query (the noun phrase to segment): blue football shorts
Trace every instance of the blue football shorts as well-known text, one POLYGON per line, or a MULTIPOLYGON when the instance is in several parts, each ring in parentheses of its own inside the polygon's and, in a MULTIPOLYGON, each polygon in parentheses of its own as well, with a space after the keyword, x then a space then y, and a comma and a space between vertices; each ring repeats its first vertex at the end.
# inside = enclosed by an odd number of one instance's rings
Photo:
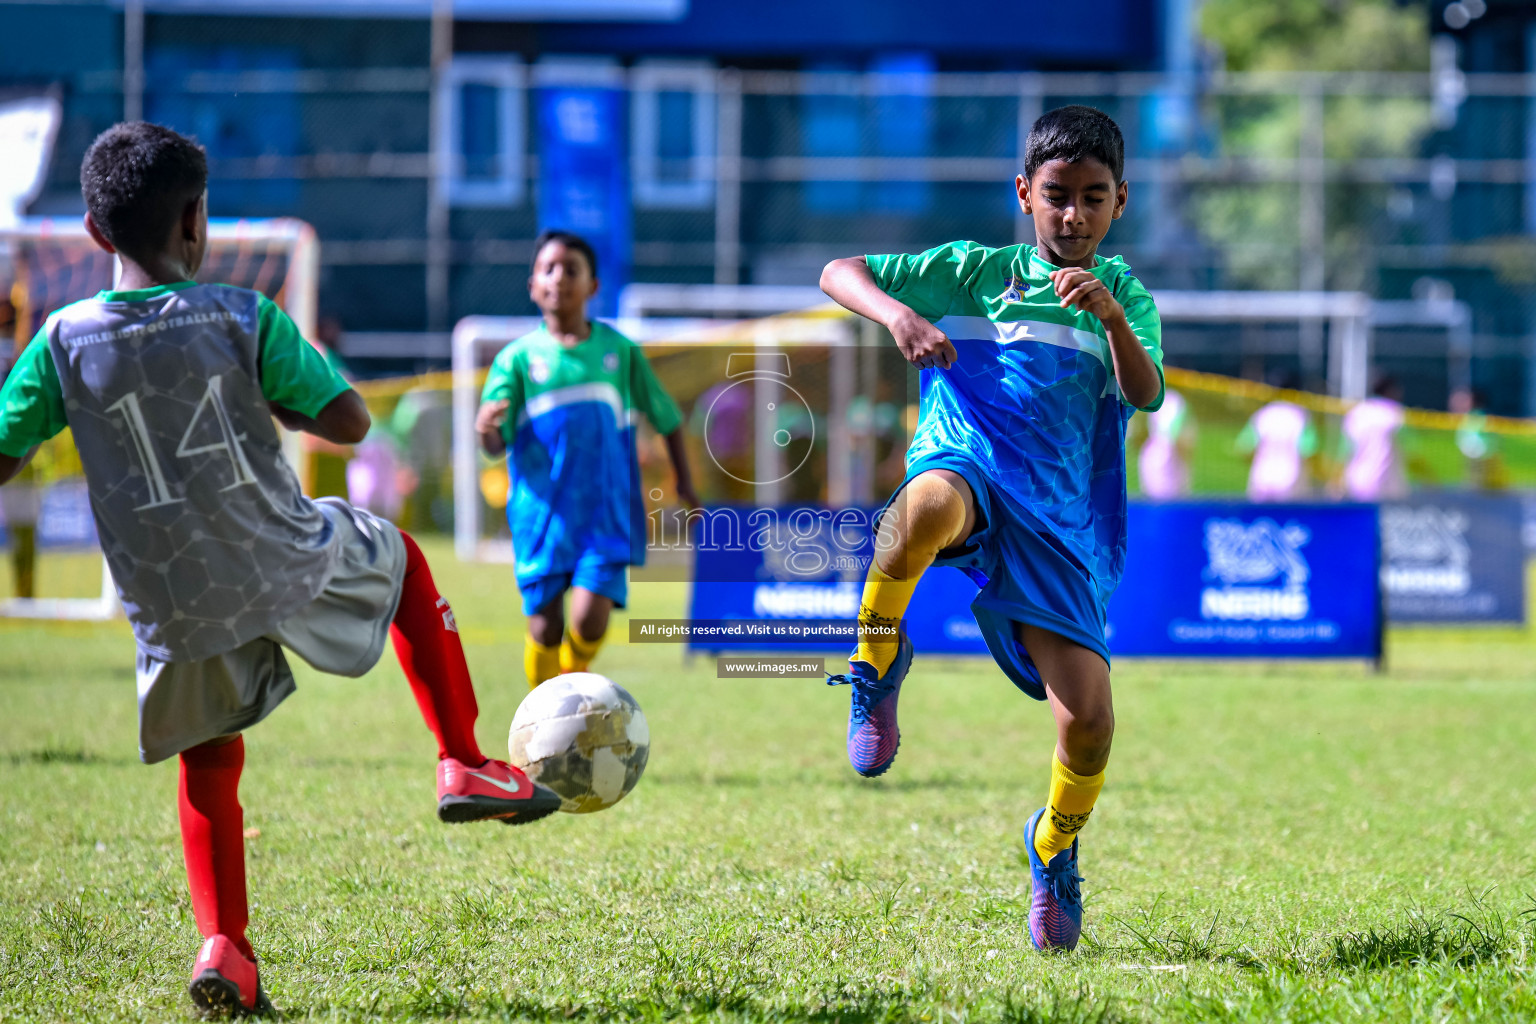
POLYGON ((1106 640, 1106 611, 1088 571, 1039 524, 992 488, 982 467, 972 457, 954 452, 929 455, 909 468, 902 487, 923 471, 945 469, 961 475, 971 488, 976 512, 975 528, 963 544, 940 552, 933 565, 959 568, 981 589, 970 607, 993 658, 1018 688, 1035 700, 1047 699, 1042 677, 1020 640, 1016 623, 1025 623, 1056 633, 1099 654, 1108 663, 1110 658, 1106 640))
POLYGON ((597 552, 586 552, 580 556, 573 572, 547 574, 518 581, 525 615, 533 615, 573 587, 579 587, 608 598, 618 607, 625 607, 627 599, 627 563, 604 560, 597 552))

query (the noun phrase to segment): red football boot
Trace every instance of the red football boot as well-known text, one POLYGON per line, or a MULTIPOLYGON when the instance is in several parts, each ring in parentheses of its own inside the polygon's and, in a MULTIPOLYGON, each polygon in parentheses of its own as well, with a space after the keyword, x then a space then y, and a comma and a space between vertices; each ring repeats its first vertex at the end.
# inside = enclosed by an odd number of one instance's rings
POLYGON ((275 1012, 261 988, 256 962, 243 956, 229 937, 215 934, 205 941, 195 962, 193 977, 187 991, 203 1017, 210 1019, 267 1015, 275 1012))
POLYGON ((492 759, 472 768, 452 757, 439 760, 437 778, 438 816, 443 822, 458 823, 498 818, 509 824, 521 824, 540 819, 560 809, 562 799, 551 790, 532 781, 520 770, 504 762, 492 759))

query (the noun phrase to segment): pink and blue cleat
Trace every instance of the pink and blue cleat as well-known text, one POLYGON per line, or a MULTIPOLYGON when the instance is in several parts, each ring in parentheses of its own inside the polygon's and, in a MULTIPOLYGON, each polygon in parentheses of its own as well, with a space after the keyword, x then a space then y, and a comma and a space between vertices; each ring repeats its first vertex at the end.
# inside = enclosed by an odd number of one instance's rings
POLYGON ((850 684, 852 691, 847 736, 847 753, 851 765, 862 776, 875 777, 884 773, 892 763, 899 747, 900 735, 897 720, 897 709, 900 687, 910 668, 914 653, 912 645, 904 633, 899 638, 897 655, 883 676, 869 662, 849 660, 849 673, 829 676, 828 685, 850 684))
POLYGON ((1080 886, 1083 879, 1077 873, 1078 847, 1076 838, 1069 848, 1057 854, 1047 863, 1040 858, 1034 840, 1039 821, 1049 808, 1043 807, 1029 818, 1024 834, 1030 858, 1032 892, 1029 916, 1029 931, 1033 945, 1042 951, 1056 949, 1072 950, 1077 946, 1081 935, 1083 911, 1080 886))

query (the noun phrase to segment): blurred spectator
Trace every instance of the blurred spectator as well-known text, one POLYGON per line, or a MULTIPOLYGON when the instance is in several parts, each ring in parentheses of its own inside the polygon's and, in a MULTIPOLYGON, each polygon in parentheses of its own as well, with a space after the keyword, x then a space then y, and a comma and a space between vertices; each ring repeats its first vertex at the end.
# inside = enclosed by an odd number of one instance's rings
POLYGON ((1387 376, 1378 381, 1372 396, 1358 403, 1345 414, 1342 425, 1340 443, 1340 460, 1347 459, 1342 476, 1343 492, 1346 497, 1359 501, 1376 501, 1406 496, 1409 489, 1397 438, 1405 422, 1405 411, 1401 401, 1401 388, 1395 377, 1387 376))
POLYGON ((1156 500, 1168 500, 1187 496, 1191 489, 1189 461, 1194 452, 1197 432, 1196 423, 1185 399, 1178 391, 1167 390, 1162 408, 1146 417, 1148 437, 1140 450, 1138 461, 1140 488, 1145 495, 1156 500))
MULTIPOLYGON (((1258 502, 1272 502, 1296 500, 1305 496, 1308 490, 1304 462, 1317 451, 1317 437, 1310 415, 1306 409, 1292 402, 1277 399, 1259 409, 1248 421, 1237 439, 1237 451, 1252 454, 1247 490, 1249 499, 1258 502)), ((1283 388, 1295 390, 1298 382, 1292 376, 1280 382, 1283 388)))
POLYGON ((1483 395, 1473 389, 1459 389, 1450 396, 1449 411, 1462 417, 1455 436, 1457 446, 1465 460, 1467 486, 1477 489, 1501 489, 1507 486, 1507 476, 1498 445, 1498 435, 1488 431, 1483 395))
POLYGON ((702 394, 694 403, 688 430, 704 442, 707 458, 702 464, 706 481, 707 500, 730 504, 750 504, 755 496, 754 437, 753 433, 754 391, 750 382, 727 379, 718 382, 702 394))

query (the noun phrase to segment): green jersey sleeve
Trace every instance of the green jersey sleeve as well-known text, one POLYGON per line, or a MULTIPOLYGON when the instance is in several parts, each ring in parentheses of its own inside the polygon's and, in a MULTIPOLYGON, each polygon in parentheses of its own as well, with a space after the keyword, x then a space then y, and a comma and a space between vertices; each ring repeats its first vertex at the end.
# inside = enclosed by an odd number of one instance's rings
POLYGON ((268 401, 312 419, 329 403, 351 387, 347 382, 314 346, 305 341, 293 320, 280 308, 264 296, 258 296, 258 337, 260 349, 260 369, 262 393, 268 401))
POLYGON ((880 288, 930 321, 936 321, 946 314, 990 251, 977 243, 957 240, 917 254, 866 255, 865 260, 880 288))
POLYGON ((0 453, 14 457, 21 457, 38 445, 61 432, 67 425, 61 385, 48 346, 45 329, 37 334, 24 350, 0 389, 0 453))
POLYGON ((1120 282, 1116 297, 1125 311, 1128 323, 1144 349, 1152 359, 1157 370, 1160 381, 1159 391, 1153 402, 1140 409, 1145 412, 1155 412, 1162 406, 1166 393, 1166 382, 1164 374, 1160 316, 1151 295, 1138 279, 1126 274, 1120 282))
POLYGON ((495 358, 489 370, 483 387, 481 399, 482 404, 498 400, 506 400, 509 404, 502 431, 503 437, 509 444, 519 415, 525 403, 526 397, 524 377, 517 360, 517 343, 515 342, 502 349, 495 358))
POLYGON ((640 346, 632 344, 630 364, 630 396, 633 407, 643 414, 659 434, 666 435, 677 429, 683 423, 680 409, 658 380, 648 360, 640 346))

